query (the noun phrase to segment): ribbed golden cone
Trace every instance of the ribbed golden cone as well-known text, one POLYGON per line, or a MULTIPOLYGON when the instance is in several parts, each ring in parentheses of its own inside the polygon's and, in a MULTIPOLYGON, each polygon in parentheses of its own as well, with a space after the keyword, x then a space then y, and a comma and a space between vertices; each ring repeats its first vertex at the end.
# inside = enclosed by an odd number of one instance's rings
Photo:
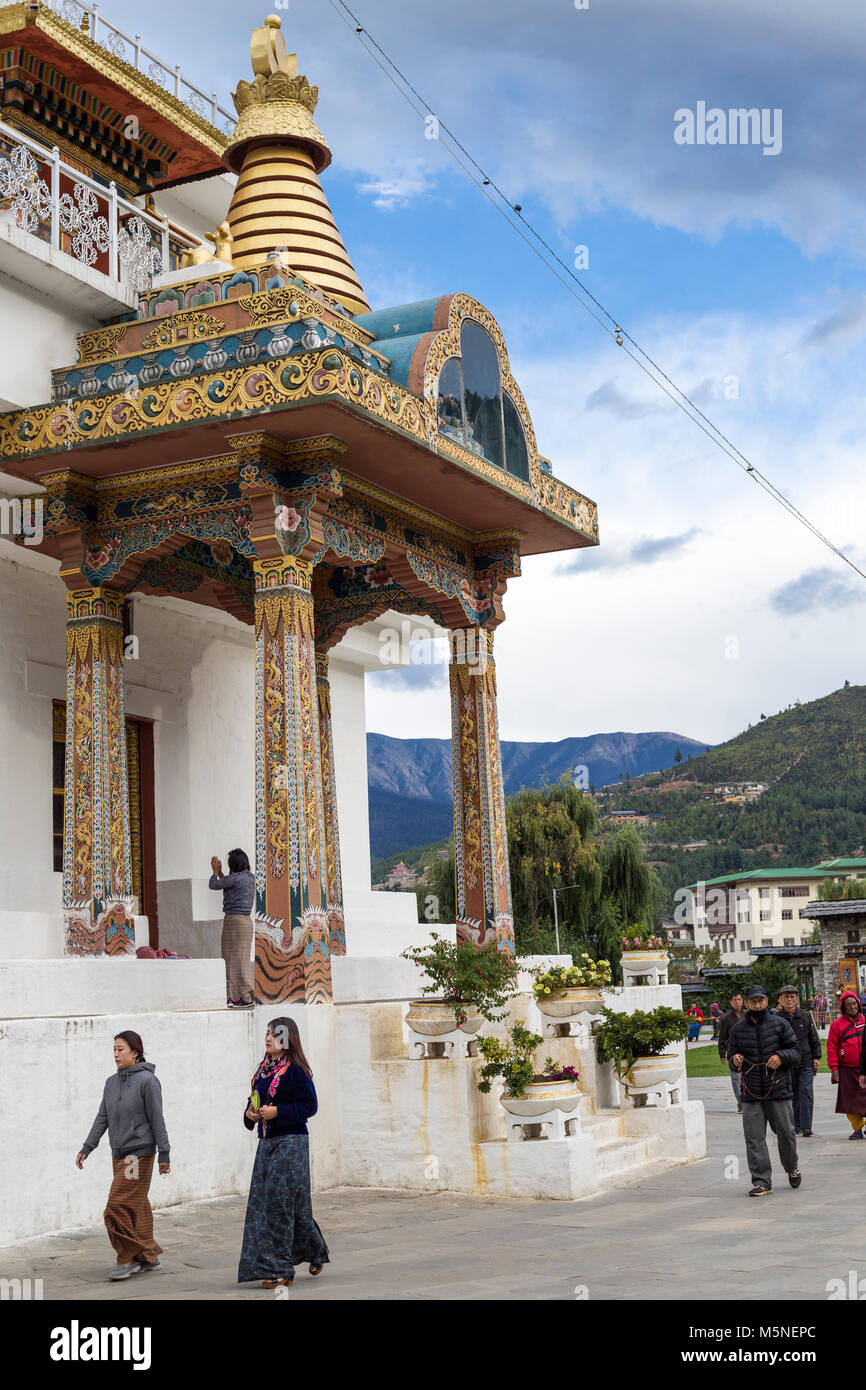
POLYGON ((297 73, 296 55, 287 55, 279 17, 271 14, 253 35, 251 47, 254 82, 239 82, 234 98, 239 119, 222 159, 240 177, 227 215, 232 235, 232 262, 241 269, 258 264, 275 248, 286 248, 289 267, 355 314, 371 309, 345 248, 317 175, 330 163, 330 151, 313 118, 319 91, 297 73))
POLYGON ((232 238, 232 262, 242 269, 259 263, 278 246, 287 248, 289 267, 354 313, 368 312, 370 307, 347 253, 308 151, 281 140, 254 143, 247 148, 228 215, 232 238))

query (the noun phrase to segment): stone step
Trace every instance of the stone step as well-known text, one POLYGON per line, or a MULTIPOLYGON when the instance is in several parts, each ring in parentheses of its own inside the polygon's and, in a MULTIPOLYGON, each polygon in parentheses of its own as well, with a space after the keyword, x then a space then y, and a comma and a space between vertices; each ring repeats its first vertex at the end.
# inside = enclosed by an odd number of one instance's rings
POLYGON ((588 1116, 584 1112, 581 1117, 583 1132, 592 1136, 598 1145, 626 1136, 626 1131, 625 1121, 620 1111, 612 1111, 588 1116))
POLYGON ((624 1139, 620 1138, 597 1144, 597 1163, 599 1176, 610 1176, 631 1169, 647 1162, 647 1141, 639 1139, 624 1139))

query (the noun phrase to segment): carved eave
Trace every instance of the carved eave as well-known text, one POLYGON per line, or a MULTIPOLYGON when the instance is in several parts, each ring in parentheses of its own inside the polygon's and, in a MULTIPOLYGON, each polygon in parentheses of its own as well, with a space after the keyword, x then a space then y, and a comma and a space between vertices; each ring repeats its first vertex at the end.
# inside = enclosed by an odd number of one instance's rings
POLYGON ((249 431, 258 416, 271 434, 284 440, 331 434, 347 442, 346 468, 369 484, 472 532, 514 529, 523 532, 522 555, 598 544, 596 505, 560 481, 543 475, 537 488, 470 454, 464 459, 446 456, 437 434, 429 435, 424 399, 358 363, 346 350, 333 348, 264 359, 250 366, 205 373, 182 381, 168 380, 128 393, 112 392, 89 399, 52 404, 0 416, 0 455, 4 470, 32 482, 56 470, 60 461, 86 477, 107 478, 137 471, 152 459, 156 441, 164 466, 178 466, 229 449, 229 437, 238 433, 240 420, 249 431))
POLYGON ((154 187, 223 172, 222 157, 228 136, 129 63, 125 62, 43 4, 36 6, 17 4, 0 8, 0 52, 19 44, 64 73, 109 107, 137 117, 141 127, 175 149, 166 180, 155 182, 154 187))

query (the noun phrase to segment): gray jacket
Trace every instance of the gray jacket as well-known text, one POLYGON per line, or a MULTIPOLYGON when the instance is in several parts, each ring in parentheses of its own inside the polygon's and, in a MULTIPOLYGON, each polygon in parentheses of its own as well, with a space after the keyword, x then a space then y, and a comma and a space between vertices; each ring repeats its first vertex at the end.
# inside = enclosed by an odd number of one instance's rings
POLYGON ((117 1070, 106 1082, 99 1112, 81 1150, 86 1156, 95 1149, 107 1128, 112 1155, 116 1158, 129 1155, 150 1156, 158 1149, 158 1163, 170 1162, 170 1147, 163 1117, 161 1085, 155 1076, 155 1064, 142 1060, 127 1068, 117 1070))

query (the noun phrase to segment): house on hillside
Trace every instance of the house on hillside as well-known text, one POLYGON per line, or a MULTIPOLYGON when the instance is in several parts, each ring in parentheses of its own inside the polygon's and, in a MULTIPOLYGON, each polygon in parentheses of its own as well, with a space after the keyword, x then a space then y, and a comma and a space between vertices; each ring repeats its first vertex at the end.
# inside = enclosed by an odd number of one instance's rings
POLYGON ((716 785, 713 790, 713 794, 717 797, 721 796, 725 802, 737 802, 742 803, 757 800, 767 788, 767 783, 744 781, 742 782, 732 782, 716 785))

